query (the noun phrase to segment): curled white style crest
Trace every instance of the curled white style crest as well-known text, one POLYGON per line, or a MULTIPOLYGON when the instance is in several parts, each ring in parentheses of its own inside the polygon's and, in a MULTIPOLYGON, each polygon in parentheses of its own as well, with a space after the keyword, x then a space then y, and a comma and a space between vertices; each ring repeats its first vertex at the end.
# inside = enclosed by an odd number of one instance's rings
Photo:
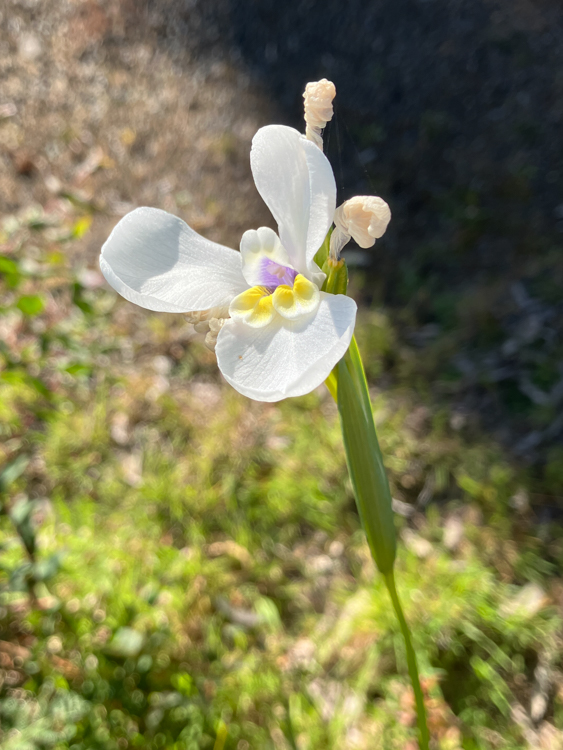
POLYGON ((238 252, 202 237, 179 218, 159 209, 144 207, 130 212, 118 223, 101 250, 100 267, 108 283, 126 299, 149 310, 176 313, 190 313, 197 320, 211 320, 218 365, 225 379, 239 392, 255 400, 272 402, 310 392, 323 382, 347 350, 355 326, 356 304, 350 297, 321 292, 324 275, 313 260, 331 225, 335 211, 336 189, 332 168, 320 149, 294 129, 273 124, 258 130, 252 142, 251 167, 256 187, 278 223, 278 234, 266 227, 244 232, 238 252))

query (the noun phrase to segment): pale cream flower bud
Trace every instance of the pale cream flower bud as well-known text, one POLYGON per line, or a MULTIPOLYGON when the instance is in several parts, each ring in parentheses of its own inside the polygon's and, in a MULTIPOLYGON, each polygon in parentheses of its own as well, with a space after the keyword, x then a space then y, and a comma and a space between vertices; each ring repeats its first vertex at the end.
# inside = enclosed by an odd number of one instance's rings
POLYGON ((368 248, 374 245, 375 240, 383 236, 391 218, 391 213, 388 205, 381 197, 369 196, 357 196, 345 202, 336 209, 334 221, 336 227, 353 238, 361 248, 368 248))
POLYGON ((336 94, 336 90, 334 84, 326 79, 323 79, 317 82, 311 82, 306 85, 304 95, 303 93, 305 112, 305 121, 313 127, 321 129, 325 127, 326 123, 332 119, 333 113, 333 109, 332 102, 336 94))
POLYGON ((207 310, 190 312, 185 314, 188 322, 193 324, 196 332, 206 334, 205 340, 205 344, 210 350, 214 351, 218 335, 225 321, 229 316, 228 306, 218 306, 207 310))
POLYGON ((376 240, 383 236, 390 221, 391 215, 390 209, 387 203, 379 197, 373 196, 357 196, 345 202, 336 209, 334 219, 335 229, 331 237, 330 251, 333 258, 338 258, 341 250, 352 237, 360 247, 365 249, 373 246, 376 240))
POLYGON ((225 322, 225 318, 211 318, 209 321, 209 330, 206 335, 204 343, 210 351, 215 351, 215 347, 217 342, 217 338, 219 333, 225 322))
POLYGON ((321 132, 333 116, 333 109, 332 102, 336 94, 336 90, 334 84, 326 79, 323 79, 317 82, 311 82, 306 85, 304 95, 303 93, 306 125, 306 137, 317 145, 322 151, 322 141, 321 132))
POLYGON ((210 309, 185 313, 186 319, 195 326, 205 323, 206 325, 205 329, 201 328, 195 328, 200 332, 204 332, 209 329, 208 322, 213 318, 224 318, 229 317, 228 306, 217 306, 210 309))

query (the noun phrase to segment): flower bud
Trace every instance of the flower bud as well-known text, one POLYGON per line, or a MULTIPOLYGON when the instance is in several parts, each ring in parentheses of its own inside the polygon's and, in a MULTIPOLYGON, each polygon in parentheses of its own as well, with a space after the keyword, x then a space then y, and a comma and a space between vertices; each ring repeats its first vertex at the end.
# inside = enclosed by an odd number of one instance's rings
POLYGON ((215 347, 217 342, 217 338, 225 322, 225 318, 211 318, 209 321, 209 330, 205 338, 204 342, 208 349, 215 352, 215 347))
POLYGON ((204 323, 206 328, 195 328, 200 332, 204 332, 208 330, 209 326, 209 321, 213 318, 225 318, 229 317, 228 306, 218 306, 204 310, 184 313, 188 322, 194 325, 194 327, 204 323))
POLYGON ((323 79, 317 82, 311 82, 306 85, 304 94, 305 120, 312 127, 321 129, 325 127, 326 123, 332 119, 333 113, 332 101, 337 93, 334 84, 326 79, 323 79))
POLYGON ((326 79, 323 79, 317 82, 311 82, 306 85, 304 95, 303 93, 306 125, 306 137, 317 145, 322 150, 322 141, 321 132, 333 116, 333 110, 332 101, 337 93, 334 84, 326 79))
POLYGON ((362 249, 372 247, 377 239, 383 236, 391 218, 391 213, 388 205, 381 197, 371 196, 357 196, 342 204, 335 212, 334 221, 336 228, 352 237, 362 249))
POLYGON ((330 239, 330 257, 337 261, 342 249, 352 237, 360 247, 366 248, 372 247, 377 239, 383 235, 391 218, 391 214, 388 204, 381 198, 374 196, 357 196, 345 202, 336 209, 334 217, 335 228, 330 239))
POLYGON ((342 259, 336 261, 332 258, 328 258, 323 270, 328 275, 323 286, 323 291, 333 294, 341 294, 346 295, 348 283, 348 273, 345 261, 342 259))
POLYGON ((225 321, 229 316, 228 307, 224 306, 217 306, 207 310, 190 312, 186 313, 186 319, 193 325, 196 332, 206 334, 205 340, 205 344, 210 350, 214 351, 218 335, 225 321))

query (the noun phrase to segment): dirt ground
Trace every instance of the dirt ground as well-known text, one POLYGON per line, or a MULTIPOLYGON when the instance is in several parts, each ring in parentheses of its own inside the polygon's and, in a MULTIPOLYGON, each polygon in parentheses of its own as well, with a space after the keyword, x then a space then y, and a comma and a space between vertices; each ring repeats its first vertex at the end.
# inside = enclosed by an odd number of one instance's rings
POLYGON ((10 215, 40 205, 45 211, 62 210, 61 195, 85 206, 93 215, 93 225, 86 239, 77 249, 77 262, 95 268, 100 246, 119 217, 138 205, 158 206, 178 214, 199 231, 213 239, 237 247, 244 229, 268 222, 268 214, 254 188, 249 167, 250 141, 258 128, 272 119, 272 107, 246 74, 229 63, 190 59, 189 51, 171 56, 157 44, 156 33, 141 10, 137 15, 134 3, 50 0, 38 2, 3 2, 0 21, 8 33, 1 39, 0 72, 0 213, 10 215))

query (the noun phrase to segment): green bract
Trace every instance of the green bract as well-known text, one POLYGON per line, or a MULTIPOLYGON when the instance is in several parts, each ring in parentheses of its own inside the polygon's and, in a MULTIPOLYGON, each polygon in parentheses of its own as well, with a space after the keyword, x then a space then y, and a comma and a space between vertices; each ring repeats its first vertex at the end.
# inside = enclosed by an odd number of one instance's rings
POLYGON ((358 509, 371 551, 378 568, 384 575, 392 571, 396 554, 396 539, 390 490, 375 429, 367 385, 357 346, 353 338, 350 350, 337 366, 337 400, 348 467, 357 502, 358 509))

